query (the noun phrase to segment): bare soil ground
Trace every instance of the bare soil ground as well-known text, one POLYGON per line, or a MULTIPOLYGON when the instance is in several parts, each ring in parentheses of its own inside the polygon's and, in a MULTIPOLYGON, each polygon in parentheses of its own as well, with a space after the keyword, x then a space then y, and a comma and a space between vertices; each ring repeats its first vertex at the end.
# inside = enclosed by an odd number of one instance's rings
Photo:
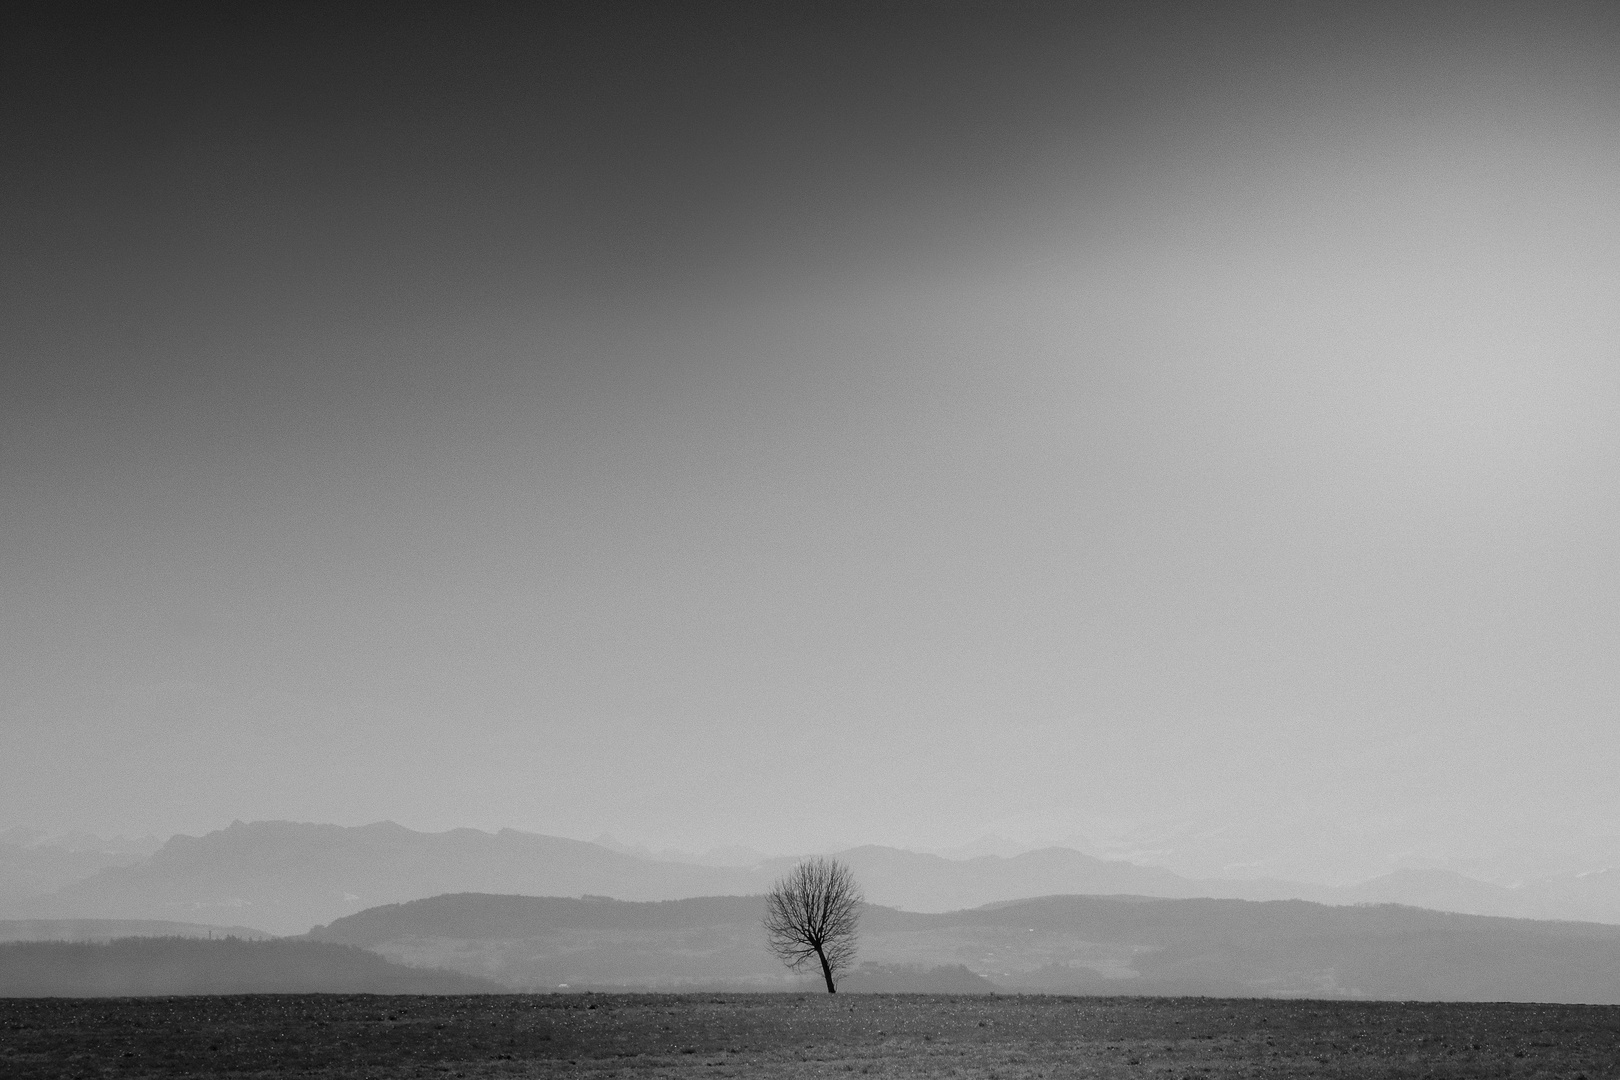
POLYGON ((0 1075, 17 1080, 66 1077, 451 1077, 712 1078, 743 1077, 1168 1078, 1305 1077, 1324 1078, 1620 1077, 1620 1007, 1600 1006, 1024 996, 814 995, 578 995, 442 997, 298 996, 0 1000, 0 1075))

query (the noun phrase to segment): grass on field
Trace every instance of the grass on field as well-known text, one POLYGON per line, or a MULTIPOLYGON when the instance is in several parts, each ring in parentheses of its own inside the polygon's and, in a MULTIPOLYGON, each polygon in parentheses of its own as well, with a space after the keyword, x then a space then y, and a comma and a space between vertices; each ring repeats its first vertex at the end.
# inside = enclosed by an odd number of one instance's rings
POLYGON ((445 997, 297 996, 0 1000, 0 1075, 19 1080, 67 1077, 269 1077, 375 1078, 576 1076, 590 1080, 650 1078, 800 1077, 1063 1078, 1409 1077, 1413 1078, 1556 1077, 1566 1080, 1620 1077, 1620 1007, 1596 1006, 1017 996, 973 997, 901 995, 581 995, 445 997))

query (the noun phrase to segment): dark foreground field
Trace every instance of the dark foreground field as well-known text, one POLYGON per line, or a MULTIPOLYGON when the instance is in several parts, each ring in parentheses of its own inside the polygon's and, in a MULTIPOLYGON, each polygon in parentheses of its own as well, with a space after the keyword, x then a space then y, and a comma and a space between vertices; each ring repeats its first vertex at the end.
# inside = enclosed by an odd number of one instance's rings
POLYGON ((284 996, 0 1000, 0 1074, 8 1078, 153 1076, 478 1077, 824 1077, 860 1075, 911 1077, 1191 1077, 1620 1077, 1620 1007, 1147 998, 725 995, 418 996, 284 996))

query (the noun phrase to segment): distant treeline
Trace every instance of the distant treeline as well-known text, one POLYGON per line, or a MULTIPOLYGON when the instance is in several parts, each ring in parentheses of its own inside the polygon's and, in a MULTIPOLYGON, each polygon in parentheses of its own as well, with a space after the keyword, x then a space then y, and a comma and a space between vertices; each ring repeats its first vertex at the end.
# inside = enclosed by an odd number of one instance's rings
POLYGON ((82 997, 279 993, 457 994, 502 991, 494 982, 446 970, 411 968, 354 946, 303 940, 202 939, 177 937, 131 937, 103 943, 42 941, 0 943, 0 997, 82 997))
POLYGON ((130 937, 241 938, 251 940, 264 940, 277 936, 261 930, 242 926, 222 926, 162 920, 82 919, 0 919, 0 942, 21 941, 90 941, 101 942, 130 937))

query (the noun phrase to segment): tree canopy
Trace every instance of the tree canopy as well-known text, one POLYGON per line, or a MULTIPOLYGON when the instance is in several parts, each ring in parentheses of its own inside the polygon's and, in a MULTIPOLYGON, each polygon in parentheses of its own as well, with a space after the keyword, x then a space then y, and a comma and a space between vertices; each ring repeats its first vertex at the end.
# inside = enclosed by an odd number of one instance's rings
POLYGON ((796 970, 813 959, 818 960, 828 993, 836 993, 836 977, 852 966, 856 955, 858 919, 864 899, 849 867, 838 860, 817 857, 801 863, 775 884, 767 895, 765 924, 770 948, 788 967, 796 970))

